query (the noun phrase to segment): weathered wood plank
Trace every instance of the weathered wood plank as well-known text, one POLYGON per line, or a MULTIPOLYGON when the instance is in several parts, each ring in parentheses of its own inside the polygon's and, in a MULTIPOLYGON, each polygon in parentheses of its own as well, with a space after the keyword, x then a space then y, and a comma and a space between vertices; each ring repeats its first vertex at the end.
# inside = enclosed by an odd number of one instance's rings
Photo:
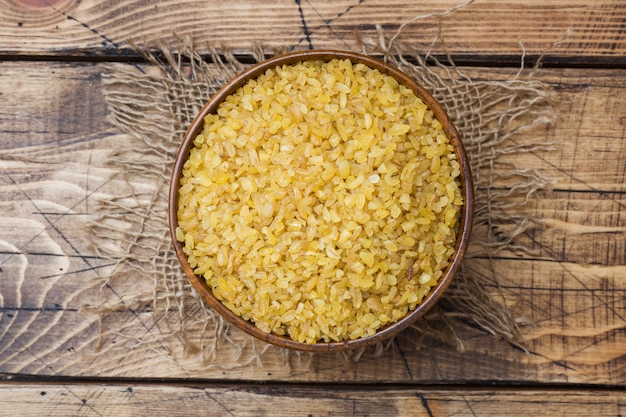
POLYGON ((349 416, 465 416, 489 415, 526 416, 546 415, 555 416, 623 416, 626 393, 615 391, 583 390, 497 389, 403 389, 378 387, 367 390, 335 387, 330 391, 315 387, 250 385, 246 386, 177 386, 124 384, 106 385, 88 385, 65 383, 51 385, 17 383, 0 385, 0 400, 4 406, 0 414, 8 416, 27 415, 67 416, 72 415, 102 415, 131 416, 142 415, 149 411, 153 416, 196 416, 213 415, 254 416, 275 415, 278 409, 283 416, 319 416, 326 415, 349 416))
POLYGON ((489 277, 492 270, 500 279, 500 283, 493 282, 489 289, 496 298, 499 293, 506 305, 531 324, 525 331, 527 341, 526 346, 532 358, 522 358, 523 363, 532 363, 538 373, 548 372, 553 380, 565 382, 575 381, 593 383, 606 379, 617 382, 626 380, 626 339, 623 331, 626 326, 626 288, 621 278, 626 272, 626 266, 593 265, 582 263, 518 260, 497 260, 491 265, 486 261, 471 260, 465 264, 472 271, 489 277))
MULTIPOLYGON (((91 376, 159 378, 205 378, 306 381, 374 382, 378 381, 416 383, 463 383, 467 381, 567 382, 610 384, 621 384, 626 380, 625 297, 626 288, 619 278, 624 274, 623 268, 594 267, 550 262, 494 262, 503 285, 493 284, 490 291, 499 296, 518 314, 534 325, 525 331, 527 354, 480 330, 460 322, 459 336, 463 343, 463 352, 457 351, 456 345, 444 336, 421 339, 412 329, 400 335, 396 344, 390 346, 378 357, 369 349, 358 362, 352 363, 337 355, 306 355, 300 360, 293 357, 287 365, 280 349, 272 348, 260 356, 261 364, 252 363, 241 368, 227 370, 202 364, 197 356, 187 357, 179 347, 169 350, 158 342, 158 331, 146 329, 151 322, 149 309, 108 314, 109 328, 121 328, 124 333, 144 337, 144 343, 128 348, 128 343, 116 349, 115 342, 125 343, 124 336, 106 335, 102 353, 96 350, 99 340, 97 317, 75 311, 71 308, 39 307, 7 308, 4 312, 0 373, 58 376, 91 376)), ((486 261, 472 261, 466 266, 476 273, 488 273, 490 268, 486 261)), ((222 352, 228 356, 236 353, 227 349, 222 352)))
MULTIPOLYGON (((292 49, 323 48, 359 49, 356 32, 365 37, 378 38, 376 25, 380 25, 390 37, 394 37, 401 25, 406 23, 397 39, 405 41, 421 50, 430 50, 433 39, 441 34, 450 53, 469 61, 484 60, 485 56, 498 57, 502 61, 518 62, 521 52, 520 41, 528 54, 536 56, 562 38, 568 38, 548 51, 547 59, 555 63, 605 63, 611 65, 623 65, 626 45, 622 32, 626 9, 620 0, 586 1, 581 0, 488 2, 484 1, 429 0, 417 3, 405 0, 374 0, 248 1, 238 0, 226 2, 189 1, 183 3, 175 1, 147 2, 136 0, 121 3, 112 1, 63 1, 1 0, 0 5, 3 13, 0 17, 0 55, 65 55, 116 56, 135 55, 128 46, 128 39, 139 43, 159 39, 174 40, 174 36, 191 36, 201 42, 207 41, 218 47, 227 47, 238 53, 250 53, 256 44, 269 49, 278 47, 292 49), (454 13, 446 14, 449 9, 457 9, 454 13)), ((442 53, 442 46, 438 44, 433 52, 442 53)))
MULTIPOLYGON (((626 135, 626 86, 626 78, 621 70, 605 70, 543 69, 536 78, 555 90, 553 99, 556 119, 551 127, 533 131, 533 142, 553 143, 554 150, 546 151, 539 150, 523 155, 524 161, 510 161, 521 169, 535 169, 555 181, 555 190, 578 192, 587 191, 615 194, 623 193, 625 189, 626 143, 622 140, 626 135)), ((106 106, 103 99, 100 82, 101 64, 26 63, 3 62, 0 77, 0 95, 6 99, 0 104, 0 115, 3 159, 20 159, 27 150, 28 155, 49 156, 49 147, 53 145, 72 145, 78 148, 92 147, 106 132, 106 106)), ((498 68, 461 68, 462 72, 475 79, 490 79, 496 81, 511 78, 517 70, 498 68)), ((516 153, 510 158, 519 158, 516 153)))
POLYGON ((626 194, 605 192, 596 193, 578 192, 561 192, 557 192, 541 194, 537 201, 536 212, 539 218, 545 219, 540 231, 536 230, 519 238, 517 242, 537 251, 537 256, 556 261, 586 265, 621 266, 626 264, 626 222, 623 213, 626 202, 626 194))
MULTIPOLYGON (((623 103, 626 102, 626 79, 621 71, 566 69, 544 69, 534 79, 540 81, 553 92, 554 112, 553 116, 555 121, 543 131, 535 130, 529 133, 535 141, 554 145, 550 151, 538 150, 524 156, 523 166, 516 160, 509 161, 520 169, 535 169, 555 181, 554 189, 565 191, 591 191, 611 193, 623 193, 626 189, 624 185, 626 160, 625 144, 623 139, 626 135, 626 110, 623 103)), ((462 68, 461 71, 475 80, 486 80, 497 81, 511 78, 513 71, 509 69, 462 68)), ((517 154, 510 157, 519 160, 517 154)), ((506 155, 500 160, 507 161, 506 155)))
MULTIPOLYGON (((511 162, 543 171, 558 181, 555 190, 546 192, 519 211, 544 219, 545 225, 517 238, 517 242, 538 250, 536 254, 518 254, 504 250, 492 265, 502 282, 489 288, 519 315, 526 317, 537 326, 526 331, 530 353, 524 353, 469 325, 460 329, 465 351, 460 353, 446 338, 429 337, 421 341, 416 334, 407 332, 378 359, 368 351, 358 363, 350 363, 337 356, 315 356, 300 363, 295 357, 287 367, 280 349, 271 349, 262 356, 263 367, 255 363, 230 371, 204 366, 181 350, 167 351, 151 321, 149 302, 142 308, 108 314, 104 319, 137 338, 152 338, 154 343, 116 349, 116 343, 123 344, 123 336, 110 333, 100 338, 98 316, 81 310, 104 299, 119 301, 126 293, 115 292, 102 283, 115 260, 97 258, 83 237, 85 223, 93 216, 93 205, 102 197, 118 195, 124 185, 121 179, 109 181, 111 170, 104 165, 109 152, 125 145, 125 137, 108 125, 99 82, 102 65, 63 63, 3 63, 0 75, 0 127, 0 339, 0 372, 56 376, 170 378, 207 378, 312 381, 377 381, 418 383, 483 381, 621 383, 626 380, 625 316, 624 255, 623 183, 625 150, 622 99, 625 81, 621 71, 589 72, 580 70, 543 70, 538 75, 544 82, 567 87, 558 89, 554 100, 559 116, 553 127, 544 130, 545 140, 555 142, 557 151, 518 156, 511 162), (568 145, 574 136, 578 138, 575 152, 568 145), (581 111, 581 103, 590 103, 581 111)), ((466 69, 494 79, 513 75, 513 69, 466 69)), ((492 271, 486 259, 473 259, 465 263, 474 271, 491 277, 492 271)), ((129 275, 127 291, 150 290, 151 282, 129 275)))

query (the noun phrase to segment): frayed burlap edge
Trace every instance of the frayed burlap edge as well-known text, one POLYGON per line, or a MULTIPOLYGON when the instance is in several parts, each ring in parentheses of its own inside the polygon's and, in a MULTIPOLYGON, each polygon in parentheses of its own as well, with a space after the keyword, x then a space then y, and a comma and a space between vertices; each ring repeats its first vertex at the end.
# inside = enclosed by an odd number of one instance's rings
MULTIPOLYGON (((197 366, 231 368, 262 362, 264 354, 277 350, 287 364, 294 355, 305 365, 311 356, 283 350, 255 340, 229 325, 199 299, 184 276, 173 251, 167 226, 167 192, 174 157, 186 129, 204 104, 218 88, 246 67, 226 51, 202 47, 213 52, 211 65, 198 54, 191 39, 184 39, 173 45, 154 43, 151 48, 136 48, 154 65, 146 68, 156 72, 147 73, 140 67, 118 64, 110 64, 101 78, 112 124, 129 136, 127 146, 111 153, 108 165, 117 172, 116 179, 124 184, 119 194, 100 200, 97 220, 89 224, 89 234, 94 249, 100 257, 109 258, 116 263, 115 271, 102 283, 109 293, 125 295, 103 297, 103 301, 88 310, 100 314, 102 326, 100 352, 146 345, 161 354, 197 358, 197 366), (137 326, 106 319, 120 310, 132 313, 129 321, 138 320, 150 331, 141 337, 130 330, 137 326), (138 284, 128 286, 129 278, 138 284)), ((472 274, 471 259, 489 257, 501 250, 528 251, 527 247, 514 245, 516 236, 539 224, 529 216, 507 214, 516 205, 523 208, 536 192, 550 183, 540 172, 508 166, 502 157, 549 147, 533 138, 532 131, 552 122, 552 109, 547 88, 536 80, 516 78, 504 81, 474 80, 452 65, 443 65, 428 55, 387 38, 381 30, 378 39, 359 39, 364 53, 381 56, 413 77, 434 95, 446 109, 461 135, 471 160, 476 190, 475 229, 467 258, 459 274, 438 305, 424 319, 407 330, 419 336, 443 337, 463 350, 464 341, 457 330, 468 322, 499 338, 523 347, 522 318, 516 317, 487 288, 499 285, 505 277, 472 274)), ((372 348, 374 356, 392 345, 391 341, 372 348)), ((254 48, 257 62, 265 57, 264 51, 254 48)), ((350 359, 358 360, 364 351, 353 352, 350 359)))

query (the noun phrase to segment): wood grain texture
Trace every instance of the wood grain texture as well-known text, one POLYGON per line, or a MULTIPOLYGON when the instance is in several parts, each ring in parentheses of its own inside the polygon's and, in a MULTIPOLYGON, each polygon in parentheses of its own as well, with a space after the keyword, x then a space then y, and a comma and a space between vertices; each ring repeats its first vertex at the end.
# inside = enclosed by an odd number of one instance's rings
MULTIPOLYGON (((118 303, 126 294, 114 291, 103 281, 117 260, 98 258, 83 236, 85 222, 92 219, 96 200, 119 194, 126 186, 122 178, 110 181, 111 170, 105 165, 110 152, 125 145, 125 137, 106 123, 106 110, 101 93, 100 76, 103 64, 4 62, 0 78, 0 173, 0 372, 5 380, 13 375, 88 377, 171 378, 327 382, 466 383, 470 381, 493 381, 622 384, 626 381, 626 303, 624 277, 624 184, 626 147, 622 114, 626 114, 626 101, 622 99, 626 79, 620 70, 598 71, 591 75, 585 70, 542 70, 537 76, 556 88, 555 103, 559 116, 553 126, 539 133, 555 144, 557 151, 527 154, 512 160, 517 166, 542 170, 557 181, 555 186, 519 209, 543 219, 544 225, 516 238, 516 242, 537 250, 533 253, 501 252, 490 268, 488 260, 475 257, 465 264, 476 273, 501 275, 502 285, 493 284, 488 290, 512 308, 515 313, 535 324, 526 330, 528 354, 465 322, 460 331, 464 351, 443 336, 422 338, 413 332, 406 332, 378 358, 369 350, 356 364, 337 356, 293 357, 286 367, 282 350, 271 348, 261 357, 262 361, 229 371, 200 365, 195 357, 186 357, 183 351, 168 351, 159 341, 159 331, 151 324, 149 302, 142 308, 111 313, 103 318, 84 309, 107 298, 118 303), (99 335, 100 319, 138 337, 151 337, 155 343, 128 348, 116 332, 99 335)), ((515 69, 465 69, 493 79, 513 76, 515 69)), ((151 291, 136 287, 141 280, 129 273, 127 291, 151 291)))
MULTIPOLYGON (((391 37, 395 36, 401 25, 407 23, 397 38, 423 51, 429 50, 434 39, 441 34, 448 52, 462 60, 484 62, 488 55, 493 60, 518 63, 522 50, 520 41, 528 54, 536 56, 547 50, 547 60, 555 63, 625 65, 626 45, 623 30, 626 8, 620 0, 585 1, 581 0, 534 1, 488 1, 432 0, 417 2, 402 0, 359 0, 251 1, 237 0, 225 2, 185 1, 96 1, 59 0, 49 1, 19 0, 2 0, 0 22, 0 54, 24 56, 119 56, 136 55, 128 46, 129 39, 138 43, 160 39, 173 40, 175 36, 193 36, 201 49, 203 42, 226 47, 237 53, 248 54, 255 43, 268 49, 286 47, 290 49, 331 48, 359 50, 356 31, 362 36, 378 38, 377 24, 391 37), (459 9, 447 15, 449 9, 459 9), (559 39, 563 41, 550 49, 559 39)), ((443 53, 442 46, 437 44, 433 52, 443 53)))
MULTIPOLYGON (((234 0, 230 1, 168 0, 0 0, 0 383, 0 416, 33 415, 67 416, 140 415, 288 415, 475 416, 479 415, 626 416, 626 217, 626 73, 626 3, 621 0, 529 0, 234 0), (381 352, 366 350, 357 362, 338 355, 293 355, 272 346, 263 351, 259 359, 230 370, 207 364, 177 346, 164 343, 159 329, 168 323, 153 320, 151 297, 128 307, 133 294, 150 294, 155 285, 139 271, 129 271, 115 287, 106 282, 119 260, 99 256, 83 232, 103 198, 140 198, 151 186, 119 174, 106 164, 113 151, 128 145, 127 137, 107 122, 108 110, 100 87, 106 61, 130 62, 148 72, 156 69, 146 64, 128 42, 144 45, 161 40, 173 45, 181 37, 193 37, 197 50, 207 55, 217 50, 248 56, 262 50, 325 48, 360 50, 358 39, 378 38, 382 30, 387 38, 436 55, 448 52, 471 78, 498 82, 514 77, 523 55, 528 68, 541 53, 546 53, 536 77, 554 90, 555 123, 533 132, 533 140, 554 147, 502 157, 517 169, 540 172, 555 182, 523 204, 514 197, 502 214, 507 218, 536 217, 537 226, 517 236, 490 261, 477 248, 463 266, 472 273, 484 275, 488 294, 511 308, 523 329, 526 350, 495 338, 482 327, 453 314, 444 298, 437 311, 453 321, 462 345, 458 346, 446 332, 425 336, 409 328, 381 352), (121 307, 100 316, 90 308, 103 303, 121 307)), ((486 225, 496 238, 517 228, 515 221, 486 225)), ((506 175, 491 192, 503 196, 512 189, 506 175)), ((242 352, 228 344, 218 354, 226 362, 242 352)), ((507 174, 505 165, 497 166, 494 173, 507 174)), ((244 356, 250 354, 250 344, 242 347, 244 356)))
POLYGON ((142 415, 195 416, 215 415, 232 416, 275 416, 279 409, 282 416, 396 416, 467 416, 500 415, 521 417, 542 415, 570 417, 581 416, 620 416, 625 412, 626 393, 613 391, 581 390, 576 392, 564 390, 502 389, 399 389, 379 387, 368 390, 333 387, 332 391, 315 387, 246 385, 238 386, 170 386, 126 384, 98 385, 58 384, 16 384, 0 385, 0 400, 3 405, 0 416, 22 415, 25 407, 30 415, 63 416, 94 416, 113 415, 122 417, 142 415))
MULTIPOLYGON (((556 181, 554 187, 556 191, 622 193, 626 190, 623 179, 626 156, 623 152, 623 139, 626 135, 626 119, 622 103, 626 100, 626 80, 623 76, 623 71, 607 70, 563 69, 541 69, 539 80, 550 90, 556 103, 555 111, 556 119, 544 132, 533 132, 532 134, 546 143, 555 145, 555 149, 547 151, 537 151, 524 156, 524 165, 518 168, 537 170, 556 181)), ((488 68, 462 68, 463 73, 476 80, 498 81, 511 78, 514 72, 510 69, 488 68)))

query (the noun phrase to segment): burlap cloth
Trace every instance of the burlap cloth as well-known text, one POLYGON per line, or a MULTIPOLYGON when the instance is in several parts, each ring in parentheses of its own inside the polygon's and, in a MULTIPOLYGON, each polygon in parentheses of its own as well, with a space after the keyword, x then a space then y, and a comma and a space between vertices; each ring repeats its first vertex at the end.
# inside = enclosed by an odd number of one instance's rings
MULTIPOLYGON (((203 105, 217 89, 247 66, 223 50, 212 54, 211 63, 197 53, 191 40, 187 39, 171 44, 155 43, 148 49, 140 49, 153 66, 110 64, 101 78, 111 122, 128 136, 124 148, 112 151, 107 164, 125 184, 116 195, 104 197, 97 209, 98 218, 88 226, 94 251, 116 263, 115 271, 103 281, 102 302, 90 307, 101 317, 101 341, 99 347, 102 351, 141 346, 166 354, 197 358, 197 366, 231 368, 259 361, 268 350, 279 350, 287 362, 294 354, 255 340, 229 325, 199 299, 184 276, 173 251, 167 225, 167 195, 172 164, 185 131, 203 105), (120 312, 128 312, 128 320, 120 320, 120 312)), ((380 33, 376 39, 360 39, 362 52, 384 58, 415 78, 441 102, 458 129, 471 161, 476 191, 474 231, 468 255, 459 274, 436 307, 422 320, 403 333, 415 335, 416 349, 422 337, 444 337, 460 349, 464 348, 464 340, 457 330, 462 326, 471 325, 516 345, 524 347, 523 317, 516 317, 508 308, 496 288, 507 279, 473 265, 483 264, 503 248, 510 252, 529 250, 514 243, 517 235, 542 225, 523 212, 537 191, 550 183, 541 173, 512 165, 509 161, 519 154, 549 147, 533 136, 534 129, 544 129, 553 119, 549 88, 532 79, 532 72, 521 72, 502 81, 473 79, 451 64, 443 65, 425 53, 414 50, 380 33)), ((372 354, 380 353, 387 345, 372 348, 372 354)), ((263 59, 265 51, 257 50, 255 60, 263 59)), ((363 352, 355 352, 351 359, 358 359, 363 352)))

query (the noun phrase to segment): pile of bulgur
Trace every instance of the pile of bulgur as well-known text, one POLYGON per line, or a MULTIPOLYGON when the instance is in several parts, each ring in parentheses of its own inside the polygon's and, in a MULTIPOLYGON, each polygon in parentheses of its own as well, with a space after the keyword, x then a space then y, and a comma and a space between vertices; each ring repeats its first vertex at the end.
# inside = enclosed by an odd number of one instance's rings
POLYGON ((379 71, 347 60, 310 61, 273 68, 238 89, 204 120, 204 129, 196 138, 184 167, 179 196, 177 240, 184 242, 184 251, 197 275, 203 276, 215 296, 234 313, 254 323, 260 329, 307 343, 349 340, 368 336, 414 309, 437 283, 453 252, 462 201, 459 182, 460 168, 453 147, 429 108, 408 88, 379 71))

